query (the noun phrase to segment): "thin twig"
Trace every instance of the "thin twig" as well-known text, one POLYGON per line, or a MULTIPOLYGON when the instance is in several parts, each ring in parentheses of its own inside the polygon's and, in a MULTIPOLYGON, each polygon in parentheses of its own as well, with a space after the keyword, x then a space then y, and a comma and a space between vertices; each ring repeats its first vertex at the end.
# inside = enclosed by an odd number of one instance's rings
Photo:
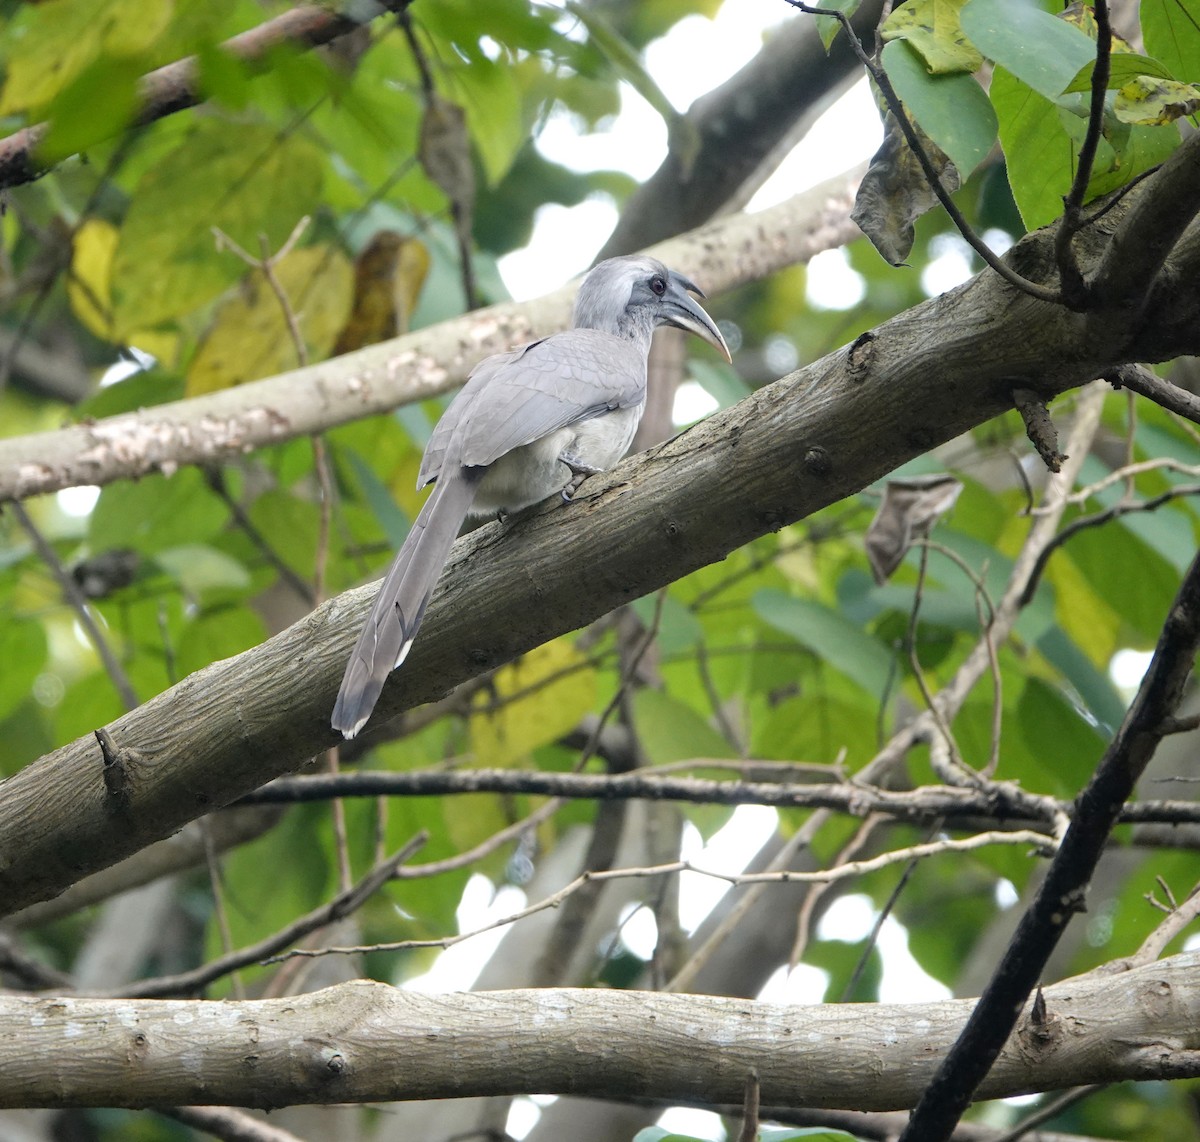
MULTIPOLYGON (((918 866, 919 860, 914 858, 903 869, 901 875, 875 919, 858 960, 842 992, 841 1002, 851 1002, 860 979, 870 961, 870 956, 878 941, 883 925, 894 909, 908 883, 918 866)), ((943 823, 940 819, 931 826, 928 834, 931 839, 941 828, 943 823)))
POLYGON ((960 839, 947 839, 891 851, 873 858, 809 872, 789 870, 734 874, 700 867, 690 861, 681 860, 655 866, 603 870, 583 873, 561 889, 534 904, 469 931, 446 937, 391 942, 370 945, 334 946, 315 949, 294 948, 263 961, 272 963, 295 957, 313 958, 333 954, 344 955, 432 948, 446 949, 492 930, 512 924, 548 909, 556 908, 586 885, 610 880, 667 876, 691 872, 737 886, 753 884, 827 883, 859 876, 896 864, 950 852, 973 851, 991 844, 1029 846, 1039 851, 1053 851, 1058 842, 1052 836, 1030 830, 1018 830, 1013 832, 991 831, 960 839))
POLYGON ((312 587, 288 565, 286 561, 277 553, 263 534, 254 524, 245 510, 230 493, 222 471, 215 467, 207 467, 203 469, 208 486, 222 499, 229 511, 236 526, 242 531, 280 577, 304 603, 311 607, 316 605, 312 587))
POLYGON ((1026 603, 1032 599, 1050 558, 1056 550, 1081 531, 1106 524, 1122 516, 1137 512, 1152 512, 1164 504, 1176 499, 1200 494, 1200 483, 1185 485, 1179 485, 1148 500, 1137 502, 1119 502, 1102 511, 1078 518, 1062 528, 1042 550, 1027 584, 1022 602, 1026 603))
POLYGON ((30 517, 20 501, 12 501, 11 508, 19 523, 29 536, 36 552, 51 572, 91 642, 109 678, 127 711, 135 709, 140 703, 123 668, 113 653, 92 614, 87 600, 72 576, 67 571, 51 545, 30 517))
POLYGON ((1106 1088, 1110 1084, 1099 1083, 1080 1087, 1060 1093, 1045 1105, 1032 1112, 1014 1128, 996 1137, 992 1142, 1015 1142, 1027 1136, 1029 1132, 1085 1098, 1106 1088))
POLYGON ((1063 298, 1060 292, 1025 278, 995 254, 972 228, 951 197, 919 139, 905 109, 884 69, 869 56, 854 33, 848 16, 842 11, 812 6, 799 0, 784 0, 790 5, 808 14, 831 16, 840 22, 853 50, 879 89, 919 164, 928 184, 962 236, 983 261, 1013 287, 1036 299, 1054 304, 1063 304, 1063 298))
MULTIPOLYGON (((802 961, 815 926, 816 912, 821 902, 830 890, 834 881, 814 885, 804 897, 795 921, 795 934, 788 960, 789 971, 793 969, 802 961)), ((830 867, 837 867, 850 863, 871 841, 877 829, 886 819, 881 815, 870 815, 859 827, 854 834, 836 854, 830 863, 830 867)))
POLYGON ((1183 903, 1173 908, 1167 916, 1146 938, 1138 950, 1129 960, 1131 966, 1152 962, 1160 957, 1169 943, 1200 915, 1200 884, 1198 884, 1183 903))
POLYGON ((1097 30, 1096 58, 1091 78, 1089 114, 1086 133, 1078 155, 1078 164, 1070 190, 1064 200, 1064 212, 1055 237, 1055 251, 1064 301, 1072 310, 1081 311, 1087 307, 1090 298, 1086 283, 1075 258, 1073 239, 1081 227, 1081 213, 1085 195, 1090 182, 1098 146, 1101 138, 1111 61, 1112 37, 1106 0, 1094 0, 1093 6, 1097 30))
MULTIPOLYGON (((301 217, 277 252, 271 253, 267 234, 259 234, 261 257, 255 258, 217 227, 212 227, 219 249, 228 248, 251 267, 261 273, 278 302, 300 369, 309 365, 309 355, 298 316, 275 268, 290 254, 309 226, 311 219, 308 215, 301 217)), ((313 460, 319 491, 319 523, 314 565, 314 582, 311 594, 312 605, 318 606, 324 601, 333 491, 328 452, 321 434, 311 436, 313 460)), ((333 798, 330 805, 339 876, 339 888, 342 893, 350 892, 353 881, 345 807, 340 798, 333 798)), ((326 751, 326 769, 333 777, 338 774, 340 766, 338 748, 326 751)))
POLYGON ((426 843, 429 834, 422 830, 393 856, 372 868, 350 891, 340 893, 328 903, 298 918, 279 931, 256 943, 231 954, 222 956, 191 971, 137 982, 116 989, 88 994, 101 997, 146 998, 193 993, 236 969, 263 962, 269 956, 299 939, 356 911, 375 891, 394 878, 401 865, 426 843))
POLYGON ((1125 719, 1104 754, 1091 781, 1078 798, 1076 812, 1031 906, 1023 915, 1014 936, 964 1028, 917 1105, 900 1142, 941 1142, 949 1137, 1012 1030, 1062 933, 1083 902, 1083 895, 1125 803, 1161 741, 1163 720, 1174 715, 1189 678, 1200 641, 1200 558, 1196 556, 1167 615, 1152 661, 1125 719))
MULTIPOLYGON (((279 779, 242 798, 237 804, 286 804, 327 800, 331 797, 438 796, 492 793, 549 796, 555 806, 568 799, 608 800, 639 799, 725 805, 751 804, 794 809, 819 809, 861 816, 881 812, 907 822, 927 824, 944 815, 949 821, 979 818, 1052 824, 1073 811, 1071 802, 1028 791, 1010 782, 989 782, 979 787, 924 786, 918 789, 892 790, 873 785, 862 770, 850 781, 819 782, 754 781, 662 776, 644 771, 610 774, 593 774, 495 769, 436 770, 408 772, 371 771, 279 779)), ((1200 802, 1179 800, 1141 800, 1125 805, 1120 812, 1120 824, 1200 824, 1200 802)), ((710 759, 695 759, 683 764, 705 768, 718 764, 710 759)), ((518 833, 534 820, 512 826, 518 833)))
POLYGON ((760 1093, 760 1082, 757 1073, 752 1072, 747 1075, 741 1127, 739 1133, 738 1142, 754 1142, 758 1136, 760 1093))
POLYGON ((1104 374, 1104 379, 1115 387, 1124 387, 1146 397, 1165 409, 1194 423, 1200 424, 1200 398, 1190 392, 1159 377, 1144 366, 1136 364, 1127 364, 1113 369, 1104 374))
POLYGON ((255 1118, 247 1111, 232 1107, 208 1106, 179 1106, 163 1108, 156 1108, 155 1112, 215 1137, 223 1142, 305 1142, 300 1137, 279 1127, 255 1118))
MULTIPOLYGON (((232 933, 225 901, 220 860, 213 842, 210 816, 200 817, 197 823, 200 830, 213 901, 214 912, 221 941, 222 952, 226 956, 232 955, 234 951, 232 933)), ((236 970, 230 973, 232 990, 236 999, 245 999, 245 991, 240 973, 236 970)))

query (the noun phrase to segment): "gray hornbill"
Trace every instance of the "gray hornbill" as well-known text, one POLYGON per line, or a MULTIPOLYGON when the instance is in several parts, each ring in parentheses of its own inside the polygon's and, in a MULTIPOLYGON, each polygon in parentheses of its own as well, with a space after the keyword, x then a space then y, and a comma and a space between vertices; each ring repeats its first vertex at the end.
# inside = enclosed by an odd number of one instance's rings
POLYGON ((352 739, 369 719, 388 674, 402 663, 412 644, 435 585, 464 520, 490 518, 530 506, 557 492, 567 501, 585 478, 615 464, 627 451, 645 406, 648 358, 653 330, 667 324, 698 334, 729 357, 729 351, 716 325, 688 291, 705 296, 693 283, 649 256, 611 258, 594 267, 583 280, 574 308, 572 328, 480 362, 440 419, 426 448, 418 478, 418 488, 436 483, 390 568, 349 661, 332 716, 332 726, 352 739))

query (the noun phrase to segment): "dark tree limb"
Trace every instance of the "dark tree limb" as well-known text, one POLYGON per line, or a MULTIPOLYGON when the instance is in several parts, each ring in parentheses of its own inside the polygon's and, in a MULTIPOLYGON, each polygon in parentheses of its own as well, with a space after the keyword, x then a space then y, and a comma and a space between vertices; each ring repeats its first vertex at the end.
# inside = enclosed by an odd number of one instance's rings
MULTIPOLYGON (((699 150, 686 161, 672 148, 658 170, 627 199, 613 231, 598 254, 596 260, 632 252, 697 226, 741 200, 773 169, 772 159, 858 75, 858 61, 847 40, 839 36, 827 54, 811 21, 790 20, 775 31, 754 58, 727 81, 696 101, 686 112, 699 150)), ((879 19, 883 0, 865 0, 851 22, 858 35, 871 35, 879 19)))
POLYGON ((1153 206, 1143 197, 1137 195, 1135 205, 1123 215, 1109 241, 1105 255, 1088 281, 1094 304, 1106 311, 1150 312, 1153 307, 1148 304, 1155 281, 1177 242, 1200 212, 1200 133, 1192 133, 1166 161, 1153 178, 1155 189, 1153 206))
POLYGON ((1115 387, 1128 389, 1151 400, 1162 407, 1200 425, 1200 397, 1158 376, 1143 366, 1136 364, 1126 364, 1105 372, 1104 378, 1115 387))
POLYGON ((1200 554, 1190 566, 1164 624, 1152 661, 1123 723, 1105 753, 1091 781, 1078 797, 1071 823, 1032 905, 1022 917, 1015 936, 962 1032, 916 1108, 899 1142, 941 1142, 948 1138, 1006 1042, 1059 939, 1074 914, 1085 909, 1085 892, 1111 831, 1176 712, 1200 646, 1200 554))
POLYGON ((1081 310, 1088 304, 1088 294, 1085 281, 1075 258, 1072 242, 1082 223, 1081 212, 1102 132, 1111 62, 1112 34, 1109 19, 1107 0, 1094 0, 1094 11, 1097 29, 1097 45, 1095 65, 1092 73, 1087 131, 1079 152, 1074 179, 1064 202, 1064 213, 1056 237, 1056 255, 1064 301, 1074 309, 1081 310))
MULTIPOLYGON (((606 801, 637 799, 723 805, 760 804, 783 808, 822 808, 856 815, 886 814, 905 821, 927 824, 945 818, 951 821, 991 819, 1015 824, 1029 822, 1052 823, 1072 810, 1071 803, 1032 793, 1008 783, 988 783, 981 787, 924 786, 915 790, 892 790, 855 783, 793 783, 664 776, 648 772, 593 774, 497 769, 404 772, 373 771, 280 778, 243 798, 240 804, 289 804, 328 800, 336 797, 443 796, 492 793, 606 801)), ((1119 824, 1200 824, 1200 802, 1173 800, 1144 800, 1121 806, 1119 824)))

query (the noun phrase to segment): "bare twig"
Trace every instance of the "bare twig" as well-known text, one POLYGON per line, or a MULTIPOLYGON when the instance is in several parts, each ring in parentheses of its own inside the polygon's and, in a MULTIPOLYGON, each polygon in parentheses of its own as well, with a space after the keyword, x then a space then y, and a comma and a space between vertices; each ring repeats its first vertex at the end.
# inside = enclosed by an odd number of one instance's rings
POLYGON ((72 576, 68 573, 51 545, 30 517, 21 502, 13 501, 11 507, 19 523, 29 536, 35 550, 52 574, 91 642, 109 678, 127 710, 136 708, 139 702, 126 673, 109 646, 93 616, 87 600, 72 576))
POLYGON ((239 968, 262 962, 269 956, 308 934, 353 913, 376 891, 394 877, 400 866, 426 843, 427 835, 423 830, 391 857, 372 868, 350 891, 340 893, 328 903, 298 918, 284 928, 255 944, 219 958, 190 971, 138 982, 107 992, 92 993, 103 996, 148 998, 193 993, 219 978, 239 968))
POLYGON ((1021 416, 1028 436, 1047 468, 1052 472, 1058 472, 1066 456, 1058 450, 1057 434, 1044 399, 1040 394, 1030 388, 1013 388, 1012 395, 1014 404, 1021 416))
POLYGON ((751 884, 824 883, 852 878, 900 863, 950 852, 972 851, 992 844, 1030 846, 1039 851, 1052 851, 1057 843, 1053 837, 1030 830, 1019 830, 1011 832, 992 831, 957 840, 945 839, 891 851, 875 857, 810 872, 788 870, 733 874, 700 867, 690 861, 681 860, 656 866, 612 869, 583 873, 561 889, 532 905, 472 930, 447 937, 400 941, 370 945, 336 946, 313 949, 294 948, 263 961, 271 963, 295 957, 313 958, 333 954, 347 955, 378 951, 398 951, 425 948, 445 949, 497 928, 507 926, 548 909, 555 908, 588 884, 619 879, 660 877, 692 872, 737 886, 751 884))
POLYGON ((741 1127, 739 1134, 738 1142, 755 1142, 758 1135, 760 1092, 760 1082, 757 1074, 752 1072, 747 1075, 741 1127))
POLYGON ((1064 202, 1064 213, 1055 236, 1055 250, 1064 302, 1074 310, 1083 310, 1090 301, 1086 284, 1075 257, 1072 242, 1081 225, 1082 206, 1091 177, 1102 130, 1111 60, 1112 36, 1106 0, 1094 0, 1093 6, 1097 32, 1096 57, 1091 80, 1088 126, 1079 152, 1074 179, 1064 202))
POLYGON ((1200 885, 1196 885, 1182 905, 1174 906, 1167 916, 1146 938, 1138 950, 1130 959, 1130 964, 1134 966, 1151 962, 1159 958, 1169 943, 1200 915, 1200 885))
POLYGON ((1106 1088, 1107 1084, 1092 1084, 1064 1092, 1050 1099, 1045 1106, 1039 1108, 1028 1115, 1014 1128, 996 1137, 993 1142, 1017 1142, 1028 1137, 1031 1131, 1044 1122, 1048 1121, 1085 1098, 1106 1088))
POLYGON ((1123 387, 1146 397, 1162 407, 1194 423, 1200 424, 1200 398, 1186 390, 1159 377, 1144 366, 1137 364, 1127 364, 1115 368, 1104 374, 1104 379, 1116 387, 1123 387))
POLYGON ((304 1142, 301 1138, 291 1132, 253 1117, 249 1112, 232 1107, 208 1106, 179 1106, 167 1108, 158 1108, 157 1113, 182 1123, 187 1126, 214 1136, 224 1142, 304 1142))
POLYGON ((316 605, 313 589, 274 549, 262 533, 254 524, 245 510, 230 492, 222 471, 216 467, 205 467, 204 472, 208 485, 222 500, 230 512, 234 522, 278 574, 282 582, 286 583, 304 603, 311 607, 316 605))
POLYGON ((1056 550, 1081 531, 1106 524, 1119 517, 1136 512, 1152 512, 1164 504, 1183 497, 1200 494, 1200 483, 1177 486, 1150 499, 1138 502, 1121 501, 1104 510, 1072 520, 1043 548, 1028 581, 1022 602, 1026 603, 1032 599, 1050 558, 1056 550))
MULTIPOLYGON (((331 797, 444 796, 486 792, 541 795, 554 798, 556 803, 566 799, 622 800, 635 798, 724 805, 759 804, 783 808, 821 809, 861 816, 880 812, 904 821, 929 824, 942 815, 950 821, 978 818, 1049 824, 1072 812, 1071 803, 1021 789, 1016 784, 991 782, 978 787, 925 786, 915 790, 891 790, 873 785, 861 771, 851 782, 725 781, 703 778, 662 776, 642 771, 614 774, 591 774, 493 769, 409 772, 371 771, 278 779, 242 799, 241 804, 282 804, 326 800, 331 797)), ((1121 807, 1121 824, 1200 824, 1200 802, 1180 800, 1141 800, 1121 807)), ((684 764, 701 768, 736 767, 737 763, 695 758, 684 764)))
POLYGON ((920 140, 886 72, 862 47, 852 28, 848 16, 842 11, 813 6, 798 0, 785 0, 788 4, 808 14, 831 16, 839 21, 854 51, 883 96, 914 155, 917 159, 928 184, 962 236, 983 261, 1013 287, 1039 300, 1055 304, 1064 303, 1060 292, 1026 279, 994 253, 970 225, 951 197, 920 140))

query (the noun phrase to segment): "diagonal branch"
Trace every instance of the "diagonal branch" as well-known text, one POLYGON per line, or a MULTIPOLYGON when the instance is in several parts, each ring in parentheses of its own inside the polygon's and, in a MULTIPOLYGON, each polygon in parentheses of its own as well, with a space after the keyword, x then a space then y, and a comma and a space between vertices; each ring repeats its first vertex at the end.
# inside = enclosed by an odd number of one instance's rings
MULTIPOLYGON (((408 663, 384 690, 378 709, 382 719, 440 696, 462 681, 594 619, 866 486, 897 466, 1009 408, 1013 377, 1038 364, 1040 389, 1048 395, 1081 384, 1105 369, 1093 339, 1074 315, 1012 291, 991 273, 900 315, 845 348, 763 389, 673 439, 587 482, 571 506, 547 505, 501 525, 485 526, 457 543, 408 663)), ((346 592, 261 646, 203 669, 105 728, 127 763, 125 798, 118 816, 104 790, 100 755, 90 734, 47 755, 0 785, 0 914, 56 894, 72 882, 304 763, 335 740, 327 719, 352 639, 377 588, 346 592)), ((1080 234, 1081 254, 1095 254, 1093 228, 1080 234)), ((732 265, 744 252, 732 248, 723 254, 732 265)))
POLYGON ((1022 917, 1016 933, 956 1044, 944 1060, 901 1137, 901 1142, 940 1142, 948 1138, 1006 1042, 1051 953, 1073 915, 1083 908, 1085 891, 1121 809, 1174 718, 1200 644, 1200 559, 1197 555, 1187 573, 1166 620, 1152 661, 1123 723, 1105 753, 1091 781, 1077 799, 1076 812, 1032 905, 1022 917))
MULTIPOLYGON (((694 131, 695 153, 683 156, 673 142, 659 169, 627 198, 614 230, 597 256, 597 260, 633 251, 696 226, 748 199, 763 179, 773 171, 783 148, 790 149, 804 130, 858 74, 858 61, 844 36, 836 39, 827 53, 812 21, 787 20, 774 31, 753 59, 728 80, 696 101, 684 115, 694 131)), ((880 0, 870 0, 859 7, 852 21, 857 31, 868 35, 877 24, 883 5, 880 0)))
POLYGON ((340 893, 327 903, 294 920, 284 928, 250 946, 228 953, 194 969, 171 976, 158 977, 125 985, 111 991, 91 994, 143 998, 193 994, 220 978, 242 968, 262 961, 306 936, 355 912, 380 888, 394 877, 398 868, 425 844, 429 834, 421 832, 399 851, 375 866, 355 884, 340 893))
POLYGON ((1200 131, 1187 138, 1149 181, 1153 187, 1153 195, 1137 196, 1136 204, 1126 213, 1110 239, 1106 253, 1089 282, 1095 304, 1103 310, 1138 311, 1143 309, 1156 279, 1176 243, 1200 212, 1200 135, 1200 131))
MULTIPOLYGON (((83 484, 103 484, 191 464, 208 465, 436 395, 463 383, 472 367, 484 356, 566 327, 576 286, 568 285, 535 301, 497 305, 315 365, 203 396, 35 435, 0 440, 0 503, 83 484)), ((782 268, 804 262, 822 250, 845 245, 860 233, 849 217, 853 194, 850 176, 839 176, 772 209, 726 218, 654 248, 652 252, 671 265, 681 267, 715 293, 761 279, 782 268)))

